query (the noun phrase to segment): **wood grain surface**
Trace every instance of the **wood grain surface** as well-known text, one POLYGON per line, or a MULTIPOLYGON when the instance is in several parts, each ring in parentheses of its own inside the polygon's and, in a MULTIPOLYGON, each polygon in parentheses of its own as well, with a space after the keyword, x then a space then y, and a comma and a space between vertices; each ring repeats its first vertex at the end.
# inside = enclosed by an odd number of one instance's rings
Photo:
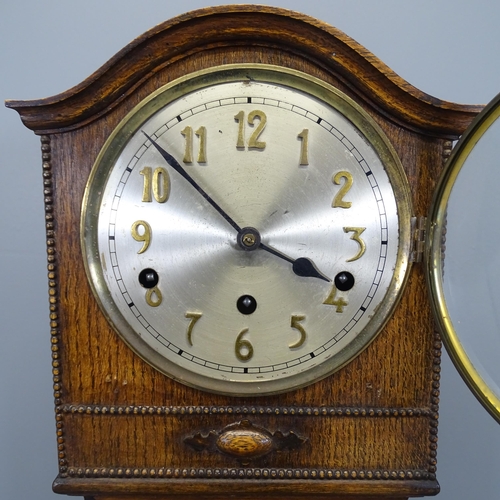
POLYGON ((437 493, 436 462, 441 343, 434 327, 422 266, 415 263, 401 301, 386 327, 366 350, 339 372, 308 387, 277 396, 238 398, 209 394, 174 382, 150 367, 127 347, 103 316, 87 282, 80 245, 80 214, 83 194, 92 165, 109 134, 135 105, 165 83, 194 71, 231 63, 266 63, 300 70, 330 83, 360 104, 381 126, 401 159, 411 187, 415 215, 426 216, 432 195, 452 140, 460 135, 481 108, 440 101, 414 88, 342 32, 309 17, 283 10, 256 6, 227 6, 193 12, 158 25, 130 44, 80 85, 54 97, 35 101, 9 101, 6 105, 17 110, 26 126, 42 137, 55 401, 59 450, 59 473, 53 488, 58 492, 104 500, 132 498, 136 500, 175 498, 260 498, 324 498, 369 500, 385 498, 400 499, 437 493), (183 441, 196 433, 217 432, 244 419, 272 434, 291 431, 305 440, 302 446, 259 456, 244 465, 227 453, 194 450, 183 441))

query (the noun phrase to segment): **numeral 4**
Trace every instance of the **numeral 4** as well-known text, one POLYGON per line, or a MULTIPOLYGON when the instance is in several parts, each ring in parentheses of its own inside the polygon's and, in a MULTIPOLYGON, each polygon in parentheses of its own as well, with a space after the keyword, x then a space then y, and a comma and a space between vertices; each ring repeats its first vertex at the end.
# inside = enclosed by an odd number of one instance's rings
POLYGON ((343 313, 344 311, 344 307, 348 305, 348 302, 342 297, 336 297, 337 291, 337 287, 333 286, 330 292, 330 293, 323 303, 323 304, 327 305, 331 305, 336 307, 336 312, 339 313, 343 313))

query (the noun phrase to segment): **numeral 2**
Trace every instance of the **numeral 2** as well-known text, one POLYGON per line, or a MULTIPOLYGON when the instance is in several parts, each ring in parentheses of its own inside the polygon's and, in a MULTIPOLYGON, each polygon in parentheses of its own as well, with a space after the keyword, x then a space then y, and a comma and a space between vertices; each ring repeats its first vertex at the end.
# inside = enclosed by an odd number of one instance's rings
POLYGON ((333 182, 337 185, 341 185, 341 187, 335 196, 332 203, 332 208, 342 208, 347 209, 352 206, 352 202, 343 200, 343 198, 351 188, 353 183, 353 177, 349 172, 345 171, 341 171, 336 173, 333 177, 333 182), (343 178, 345 180, 342 182, 343 178))

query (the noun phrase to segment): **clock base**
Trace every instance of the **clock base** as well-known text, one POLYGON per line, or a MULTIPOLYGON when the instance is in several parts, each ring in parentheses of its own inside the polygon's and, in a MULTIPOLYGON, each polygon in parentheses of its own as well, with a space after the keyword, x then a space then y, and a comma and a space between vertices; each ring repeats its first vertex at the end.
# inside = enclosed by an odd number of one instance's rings
POLYGON ((144 500, 187 500, 199 498, 214 500, 224 500, 233 496, 239 500, 253 500, 258 497, 264 500, 309 500, 313 495, 316 500, 406 500, 416 497, 437 495, 440 490, 438 480, 332 480, 298 481, 278 479, 273 480, 253 481, 218 480, 194 481, 178 479, 172 481, 157 479, 152 482, 133 479, 126 483, 111 479, 100 481, 57 478, 53 485, 54 492, 70 495, 82 495, 85 500, 144 500))
MULTIPOLYGON (((316 496, 315 499, 342 500, 409 500, 407 496, 402 497, 386 496, 359 496, 343 495, 339 496, 325 495, 323 496, 316 496)), ((194 496, 183 496, 179 497, 149 496, 134 497, 134 500, 155 500, 177 499, 189 500, 196 497, 194 496)), ((106 496, 107 497, 98 496, 100 497, 84 497, 84 500, 130 500, 130 496, 122 496, 118 497, 114 496, 110 497, 106 496)), ((227 496, 209 496, 210 500, 226 500, 227 496)), ((293 496, 292 498, 297 500, 309 498, 311 497, 307 495, 303 496, 293 496)), ((252 500, 256 497, 244 497, 238 496, 238 500, 252 500)), ((269 497, 266 500, 280 499, 284 497, 269 497)))

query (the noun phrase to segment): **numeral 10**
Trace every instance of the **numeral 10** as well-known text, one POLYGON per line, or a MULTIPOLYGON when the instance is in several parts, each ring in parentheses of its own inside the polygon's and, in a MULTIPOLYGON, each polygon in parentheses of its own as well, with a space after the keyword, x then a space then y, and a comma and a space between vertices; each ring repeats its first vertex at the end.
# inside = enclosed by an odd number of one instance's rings
POLYGON ((150 167, 145 167, 139 172, 143 177, 143 191, 142 202, 152 202, 153 196, 157 203, 163 203, 167 201, 170 193, 170 180, 169 175, 165 168, 159 167, 154 170, 150 167))

